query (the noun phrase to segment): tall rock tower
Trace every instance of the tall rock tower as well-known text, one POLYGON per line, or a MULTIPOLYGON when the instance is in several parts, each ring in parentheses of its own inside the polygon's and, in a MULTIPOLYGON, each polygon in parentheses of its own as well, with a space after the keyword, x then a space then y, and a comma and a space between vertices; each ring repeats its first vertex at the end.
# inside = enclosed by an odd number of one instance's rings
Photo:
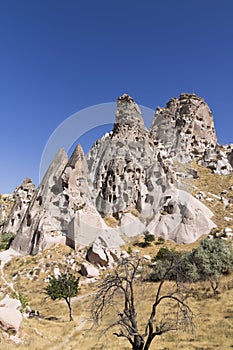
POLYGON ((193 94, 184 93, 178 98, 174 98, 170 100, 165 108, 157 108, 151 129, 151 137, 155 140, 160 141, 165 147, 169 155, 178 161, 187 162, 193 159, 193 158, 202 156, 207 149, 214 149, 217 143, 217 139, 214 126, 213 116, 208 106, 203 99, 193 94))

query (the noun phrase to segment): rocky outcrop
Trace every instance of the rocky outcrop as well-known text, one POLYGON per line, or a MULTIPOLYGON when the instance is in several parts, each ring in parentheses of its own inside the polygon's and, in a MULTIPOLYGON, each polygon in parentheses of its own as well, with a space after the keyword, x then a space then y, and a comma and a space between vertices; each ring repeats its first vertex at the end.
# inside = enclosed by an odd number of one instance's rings
POLYGON ((120 256, 120 250, 118 244, 115 247, 109 246, 109 242, 101 237, 98 237, 93 244, 92 244, 87 253, 87 260, 91 263, 99 267, 112 267, 116 261, 117 261, 120 256))
MULTIPOLYGON (((215 152, 218 146, 211 112, 205 101, 195 95, 183 94, 177 99, 169 101, 166 108, 157 109, 150 132, 145 126, 140 108, 130 96, 125 94, 117 99, 116 119, 113 130, 97 141, 85 157, 81 146, 77 145, 69 161, 64 149, 58 152, 26 210, 24 216, 17 221, 18 231, 12 247, 23 254, 36 254, 55 242, 63 242, 76 249, 80 246, 88 246, 87 260, 98 266, 110 266, 120 255, 118 248, 127 239, 141 234, 147 230, 155 235, 185 243, 193 242, 204 233, 208 234, 214 225, 211 220, 212 212, 184 190, 175 171, 173 162, 187 162, 197 157, 207 159, 207 153, 215 152), (117 227, 111 228, 105 223, 114 218, 117 227)), ((229 166, 232 159, 232 148, 226 155, 229 166)), ((197 172, 191 168, 188 175, 197 178, 197 172)))
POLYGON ((8 216, 4 222, 0 230, 1 234, 3 232, 10 232, 15 233, 19 230, 20 224, 24 217, 26 211, 30 203, 35 192, 35 186, 30 178, 26 178, 20 186, 16 188, 13 194, 14 205, 13 206, 8 216))
POLYGON ((194 158, 203 155, 206 149, 214 149, 217 144, 217 139, 214 126, 213 116, 208 106, 203 99, 193 94, 189 94, 185 93, 180 95, 180 97, 171 99, 167 104, 166 108, 157 108, 154 119, 152 124, 151 133, 154 142, 160 141, 164 146, 169 155, 178 161, 187 162, 194 158))
POLYGON ((8 216, 14 203, 14 199, 12 194, 0 194, 0 232, 5 232, 3 231, 2 231, 2 227, 8 216))
POLYGON ((207 168, 211 169, 213 173, 220 175, 229 175, 233 170, 233 145, 222 146, 218 145, 213 149, 207 149, 204 153, 203 157, 199 162, 199 164, 207 168))
POLYGON ((173 189, 166 191, 161 199, 161 208, 150 223, 147 228, 150 233, 163 238, 175 241, 179 243, 191 243, 198 239, 200 236, 209 232, 216 226, 211 220, 213 213, 205 205, 185 191, 176 189, 173 189))
POLYGON ((34 195, 20 224, 20 226, 12 245, 12 248, 24 254, 36 254, 52 244, 59 242, 65 242, 65 236, 62 236, 61 231, 61 224, 66 220, 63 214, 63 210, 66 209, 65 197, 59 198, 63 190, 61 178, 61 175, 68 161, 68 156, 64 150, 59 150, 47 171, 42 181, 34 195))

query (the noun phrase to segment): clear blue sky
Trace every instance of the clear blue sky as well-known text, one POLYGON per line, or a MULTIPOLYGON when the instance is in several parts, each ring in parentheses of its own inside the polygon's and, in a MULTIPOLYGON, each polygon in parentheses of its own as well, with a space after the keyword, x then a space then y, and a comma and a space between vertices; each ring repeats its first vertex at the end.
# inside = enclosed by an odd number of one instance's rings
POLYGON ((182 92, 193 92, 205 98, 214 114, 219 143, 233 143, 232 107, 233 103, 233 0, 144 0, 125 1, 95 0, 0 0, 0 115, 1 119, 0 156, 0 193, 10 192, 27 176, 38 182, 39 164, 44 147, 50 135, 59 124, 72 114, 86 107, 105 102, 112 102, 124 92, 129 93, 139 104, 155 109, 158 105, 163 106, 172 97, 177 96, 182 92))

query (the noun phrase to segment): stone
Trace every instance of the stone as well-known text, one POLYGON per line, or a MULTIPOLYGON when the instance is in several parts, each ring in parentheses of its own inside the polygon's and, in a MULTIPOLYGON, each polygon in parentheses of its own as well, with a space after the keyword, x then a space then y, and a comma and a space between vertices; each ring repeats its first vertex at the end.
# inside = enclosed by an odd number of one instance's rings
POLYGON ((224 229, 224 233, 232 233, 233 232, 232 228, 228 227, 225 227, 224 229))
POLYGON ((194 179, 198 179, 199 178, 198 171, 197 170, 193 168, 189 168, 188 170, 188 174, 190 174, 194 179))
POLYGON ((127 251, 123 250, 121 252, 121 258, 124 259, 128 259, 130 256, 129 252, 128 254, 127 251))
POLYGON ((7 218, 4 222, 0 229, 0 233, 4 232, 11 233, 16 233, 19 229, 22 220, 36 190, 35 186, 30 178, 26 178, 22 183, 20 186, 16 187, 16 188, 13 194, 14 205, 13 205, 9 214, 7 218))
POLYGON ((143 258, 146 260, 151 261, 151 256, 149 255, 143 255, 143 258))
POLYGON ((22 321, 22 317, 21 312, 13 308, 4 307, 0 307, 0 328, 2 329, 9 334, 14 335, 18 332, 22 321))
POLYGON ((17 299, 10 298, 7 294, 0 302, 0 307, 5 306, 3 307, 14 309, 20 309, 22 307, 21 302, 17 299))
MULTIPOLYGON (((187 243, 192 242, 203 234, 208 234, 214 225, 211 220, 212 212, 184 189, 182 183, 182 178, 197 178, 199 173, 193 168, 184 169, 181 164, 194 160, 200 160, 208 166, 214 161, 213 171, 224 173, 224 165, 229 173, 231 165, 229 161, 232 148, 218 145, 211 112, 204 100, 193 94, 183 94, 167 103, 166 108, 157 108, 150 130, 146 128, 140 108, 130 95, 124 94, 117 99, 116 117, 113 130, 97 140, 86 156, 81 146, 77 145, 69 160, 65 150, 59 150, 39 186, 28 203, 23 216, 17 218, 17 208, 13 210, 17 234, 11 247, 22 254, 37 254, 56 243, 63 243, 77 250, 83 247, 88 247, 87 259, 96 266, 104 267, 113 266, 120 256, 120 245, 148 230, 155 235, 179 242, 187 243), (106 218, 114 218, 115 228, 108 226, 106 218)), ((198 199, 205 199, 207 195, 200 193, 198 199)))
POLYGON ((170 100, 165 108, 157 108, 151 129, 151 133, 154 140, 161 142, 171 157, 178 161, 185 163, 204 154, 205 150, 215 148, 217 143, 217 139, 214 126, 213 116, 208 106, 203 99, 193 94, 184 93, 178 98, 174 98, 170 100))
POLYGON ((124 213, 121 219, 120 224, 120 229, 121 233, 127 237, 135 237, 141 235, 146 229, 146 225, 140 221, 140 219, 131 213, 124 213))
POLYGON ((81 264, 81 274, 86 277, 90 278, 97 277, 99 276, 99 272, 98 268, 97 268, 91 264, 85 262, 81 264))
POLYGON ((227 217, 225 215, 224 220, 228 222, 233 220, 233 218, 227 217))
POLYGON ((179 243, 191 243, 197 240, 201 235, 208 234, 216 225, 210 220, 214 213, 203 204, 188 193, 181 190, 174 189, 165 192, 163 202, 164 202, 166 197, 168 202, 165 202, 165 206, 170 208, 166 215, 164 215, 158 212, 154 220, 152 220, 147 227, 148 231, 158 237, 161 237, 175 241, 179 243))
POLYGON ((65 198, 61 198, 58 202, 57 197, 62 190, 62 186, 61 175, 68 161, 68 157, 65 151, 62 149, 59 150, 47 171, 42 181, 32 199, 20 224, 20 226, 12 245, 12 248, 23 254, 31 254, 33 255, 47 248, 53 244, 61 242, 65 243, 65 238, 61 233, 61 224, 65 222, 65 216, 61 215, 61 211, 65 205, 65 198))
POLYGON ((88 250, 87 255, 87 260, 91 263, 99 267, 112 267, 119 258, 120 256, 120 250, 118 246, 114 249, 109 247, 107 241, 100 237, 98 237, 88 250))

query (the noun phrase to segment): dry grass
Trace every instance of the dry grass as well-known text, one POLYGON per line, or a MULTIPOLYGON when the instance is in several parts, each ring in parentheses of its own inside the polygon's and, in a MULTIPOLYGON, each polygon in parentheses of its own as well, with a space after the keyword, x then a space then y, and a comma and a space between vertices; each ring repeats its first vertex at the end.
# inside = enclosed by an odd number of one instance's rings
POLYGON ((103 219, 107 226, 108 225, 110 227, 114 228, 118 227, 119 223, 119 221, 115 218, 111 216, 109 217, 104 217, 103 219))
MULTIPOLYGON (((40 350, 78 349, 82 350, 101 349, 130 349, 127 341, 114 337, 111 330, 103 335, 103 331, 111 322, 115 321, 116 315, 113 309, 109 311, 98 329, 93 329, 89 309, 94 296, 89 294, 95 292, 95 284, 81 286, 80 294, 81 298, 73 298, 73 305, 75 322, 69 322, 67 305, 62 301, 56 301, 46 300, 43 291, 45 285, 44 278, 53 271, 53 266, 63 265, 64 259, 72 255, 70 248, 58 246, 38 256, 15 258, 6 266, 5 270, 7 279, 11 280, 13 274, 21 269, 34 271, 40 265, 41 259, 45 265, 50 261, 51 266, 30 279, 26 277, 27 273, 14 281, 15 287, 30 299, 30 307, 38 311, 46 318, 53 316, 58 320, 51 321, 44 319, 24 319, 21 327, 20 336, 23 340, 23 344, 16 346, 0 331, 0 348, 7 350, 12 350, 16 348, 23 350, 33 349, 40 350)), ((210 298, 211 291, 207 283, 191 285, 196 292, 189 299, 189 304, 194 312, 196 325, 194 333, 178 332, 156 338, 151 349, 169 350, 176 349, 203 349, 207 350, 218 349, 228 350, 233 348, 233 300, 232 296, 233 282, 233 276, 228 276, 222 280, 220 294, 217 298, 210 298)), ((151 304, 157 288, 157 283, 138 283, 135 290, 139 325, 144 326, 150 311, 151 304)), ((178 245, 172 242, 167 242, 159 245, 157 241, 145 248, 140 248, 140 255, 149 254, 153 257, 160 248, 164 246, 178 250, 191 250, 197 243, 187 245, 178 245)), ((82 259, 77 258, 77 270, 82 259)), ((171 284, 167 283, 167 289, 171 288, 171 284)), ((138 249, 136 244, 133 249, 138 249)))
POLYGON ((193 164, 181 165, 176 164, 176 170, 178 171, 187 172, 187 169, 191 167, 198 171, 199 179, 183 179, 182 181, 184 188, 195 196, 197 193, 201 191, 205 193, 207 197, 203 200, 204 204, 211 209, 214 214, 213 220, 221 230, 225 227, 231 227, 233 230, 233 220, 228 222, 223 217, 233 217, 233 191, 228 189, 233 185, 233 178, 232 174, 227 176, 223 176, 215 174, 212 174, 211 170, 203 167, 199 165, 195 162, 191 163, 193 164), (224 198, 231 201, 231 203, 225 207, 223 199, 224 198), (227 190, 227 194, 222 194, 223 190, 227 190), (205 199, 208 198, 212 198, 212 202, 205 199), (221 198, 218 199, 210 194, 212 194, 221 198))

